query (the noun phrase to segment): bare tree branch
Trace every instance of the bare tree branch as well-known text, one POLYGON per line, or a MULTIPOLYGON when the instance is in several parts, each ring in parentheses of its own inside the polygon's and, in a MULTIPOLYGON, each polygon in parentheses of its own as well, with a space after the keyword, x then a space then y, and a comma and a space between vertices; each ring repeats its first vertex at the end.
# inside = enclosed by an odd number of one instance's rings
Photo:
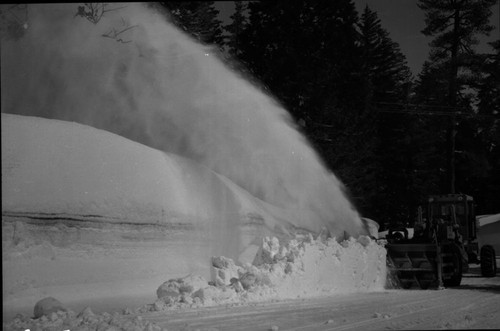
POLYGON ((126 6, 119 7, 115 8, 106 8, 110 4, 104 3, 86 3, 82 6, 79 6, 75 17, 78 16, 85 18, 94 24, 98 23, 104 15, 105 13, 125 8, 126 6))
POLYGON ((133 25, 135 26, 130 26, 126 27, 119 31, 114 28, 113 28, 108 32, 104 34, 101 35, 104 37, 114 39, 118 42, 124 43, 128 43, 132 41, 130 40, 125 40, 119 37, 121 34, 133 28, 137 27, 137 25, 133 25))

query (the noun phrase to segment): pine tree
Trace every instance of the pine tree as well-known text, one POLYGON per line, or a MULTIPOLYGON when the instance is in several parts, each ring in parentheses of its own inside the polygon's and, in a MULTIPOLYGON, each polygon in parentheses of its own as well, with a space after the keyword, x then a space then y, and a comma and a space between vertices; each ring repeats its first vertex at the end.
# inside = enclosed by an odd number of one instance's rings
POLYGON ((171 13, 171 17, 175 24, 191 35, 200 42, 206 44, 223 46, 222 23, 218 18, 219 11, 215 9, 213 1, 171 1, 167 2, 160 2, 160 5, 168 9, 171 13))
POLYGON ((478 87, 479 91, 478 95, 479 101, 479 106, 478 110, 480 114, 488 115, 492 115, 498 119, 500 116, 500 39, 490 44, 494 48, 494 53, 486 56, 484 63, 483 72, 485 76, 481 81, 478 87))
POLYGON ((397 220, 408 219, 413 208, 412 181, 412 168, 416 167, 411 162, 411 139, 408 135, 411 124, 407 115, 395 114, 391 111, 402 109, 398 105, 407 101, 411 80, 411 73, 405 58, 396 42, 392 41, 387 31, 382 28, 382 24, 376 13, 366 6, 362 14, 358 25, 360 42, 362 53, 362 61, 361 74, 365 81, 364 95, 367 112, 371 117, 376 130, 377 140, 373 139, 374 147, 376 156, 373 161, 376 167, 375 172, 376 186, 370 197, 372 207, 370 211, 375 219, 383 219, 390 223, 397 220))
POLYGON ((415 168, 416 171, 414 181, 416 185, 414 189, 418 196, 423 199, 432 194, 448 193, 448 184, 445 177, 447 164, 446 154, 447 146, 446 144, 448 124, 447 119, 447 113, 449 109, 446 105, 448 100, 445 92, 448 87, 448 73, 445 68, 439 66, 435 66, 431 61, 425 61, 422 70, 415 81, 414 94, 411 100, 413 104, 417 105, 418 119, 413 128, 414 140, 413 138, 414 149, 412 152, 412 158, 418 162, 418 167, 415 168))
POLYGON ((297 119, 301 118, 308 122, 303 110, 307 109, 307 114, 312 120, 325 119, 322 113, 325 109, 322 104, 328 98, 337 103, 350 102, 350 91, 347 87, 353 80, 350 74, 357 65, 354 61, 359 55, 355 45, 356 35, 355 27, 356 15, 353 4, 349 0, 335 1, 303 1, 293 0, 284 5, 280 1, 249 2, 249 21, 241 36, 242 54, 240 58, 253 72, 287 108, 297 119))
POLYGON ((381 22, 376 13, 366 6, 358 24, 360 35, 361 47, 363 51, 363 68, 362 73, 368 80, 373 91, 370 96, 374 102, 400 102, 405 100, 408 93, 409 84, 411 80, 411 73, 406 61, 405 57, 401 51, 398 44, 390 39, 389 34, 386 30, 382 28, 381 22))
POLYGON ((455 152, 456 118, 455 113, 461 102, 467 100, 460 100, 460 69, 470 65, 476 55, 473 46, 478 43, 475 35, 482 34, 487 34, 494 28, 488 23, 491 15, 491 8, 497 0, 472 1, 466 0, 419 0, 419 6, 426 14, 426 27, 422 32, 426 35, 435 37, 431 44, 430 60, 434 63, 436 67, 440 67, 447 72, 447 90, 442 92, 446 93, 448 111, 450 112, 447 139, 447 161, 449 190, 452 194, 456 190, 455 179, 455 152))
POLYGON ((247 22, 247 18, 244 13, 247 7, 247 3, 242 1, 235 1, 235 12, 230 17, 231 23, 225 26, 224 25, 224 30, 230 34, 227 38, 226 44, 228 47, 228 52, 233 56, 238 57, 241 55, 240 44, 241 43, 240 39, 241 35, 245 28, 247 22))
POLYGON ((473 179, 478 184, 477 193, 474 194, 480 208, 481 213, 499 213, 498 198, 500 195, 500 42, 498 40, 490 44, 495 52, 486 56, 482 71, 484 76, 478 85, 478 112, 479 116, 478 121, 478 137, 481 141, 481 151, 485 157, 480 159, 483 163, 482 171, 476 171, 473 179))

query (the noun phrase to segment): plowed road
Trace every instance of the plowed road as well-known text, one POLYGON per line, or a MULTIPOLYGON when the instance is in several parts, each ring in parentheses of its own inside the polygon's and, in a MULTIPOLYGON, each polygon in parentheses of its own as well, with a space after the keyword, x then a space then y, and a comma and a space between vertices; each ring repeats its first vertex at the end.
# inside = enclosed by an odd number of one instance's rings
POLYGON ((144 318, 170 330, 369 330, 392 329, 450 329, 489 328, 500 329, 500 274, 493 278, 483 278, 473 274, 467 274, 463 279, 461 288, 438 290, 390 290, 377 293, 340 295, 324 298, 296 300, 241 306, 202 308, 144 314, 144 318))

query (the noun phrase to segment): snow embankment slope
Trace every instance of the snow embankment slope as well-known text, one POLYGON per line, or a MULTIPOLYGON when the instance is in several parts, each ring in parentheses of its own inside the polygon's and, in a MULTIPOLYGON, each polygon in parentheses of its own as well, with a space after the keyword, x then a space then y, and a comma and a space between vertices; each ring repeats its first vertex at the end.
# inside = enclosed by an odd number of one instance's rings
POLYGON ((107 132, 75 123, 14 115, 2 114, 2 211, 53 215, 64 214, 85 218, 102 218, 108 222, 161 223, 186 220, 197 221, 218 217, 224 212, 231 213, 254 212, 262 214, 261 210, 252 210, 255 204, 241 199, 231 192, 215 173, 180 156, 164 153, 107 132))
MULTIPOLYGON (((209 278, 211 256, 224 255, 240 263, 252 262, 265 236, 289 237, 294 228, 287 220, 292 214, 258 200, 223 176, 182 157, 166 154, 110 133, 75 123, 14 115, 2 114, 2 242, 4 314, 31 310, 34 303, 47 296, 54 296, 68 304, 80 302, 109 302, 107 306, 96 306, 97 310, 149 303, 157 286, 166 280, 192 273, 209 278)), ((364 267, 379 263, 362 260, 371 254, 361 250, 349 259, 356 264, 354 268, 362 274, 371 271, 364 267)), ((330 271, 321 269, 317 276, 326 279, 335 279, 330 271)), ((345 265, 336 261, 335 267, 341 270, 345 265)), ((338 290, 356 290, 352 287, 338 290)))
POLYGON ((223 254, 238 261, 240 253, 248 259, 253 258, 246 249, 265 235, 271 235, 276 228, 290 226, 285 221, 276 219, 264 210, 266 205, 234 184, 229 187, 226 179, 210 170, 187 159, 155 150, 111 133, 74 123, 8 114, 2 114, 2 228, 4 307, 30 305, 47 295, 63 294, 61 299, 67 302, 75 298, 86 299, 125 294, 152 293, 160 281, 194 272, 208 277, 210 257, 223 254))

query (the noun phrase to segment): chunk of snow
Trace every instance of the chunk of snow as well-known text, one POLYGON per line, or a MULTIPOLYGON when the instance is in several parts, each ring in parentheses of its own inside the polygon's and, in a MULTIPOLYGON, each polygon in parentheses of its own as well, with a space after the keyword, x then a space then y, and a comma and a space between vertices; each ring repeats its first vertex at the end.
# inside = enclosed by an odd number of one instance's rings
POLYGON ((378 239, 378 234, 380 226, 379 225, 377 222, 368 218, 364 218, 363 216, 362 220, 368 229, 370 236, 374 237, 374 238, 378 239))
POLYGON ((56 313, 60 311, 67 311, 67 308, 58 300, 52 297, 47 297, 37 302, 34 307, 34 316, 35 318, 39 318, 43 316, 49 316, 54 313, 56 313))
POLYGON ((235 264, 233 260, 222 256, 218 257, 212 257, 211 278, 215 285, 220 286, 227 285, 231 285, 231 280, 234 278, 239 279, 239 272, 241 268, 235 264))
POLYGON ((165 297, 176 298, 184 294, 190 294, 202 288, 208 287, 207 281, 203 277, 194 275, 189 275, 183 278, 173 279, 169 280, 161 285, 157 290, 157 296, 159 300, 165 297))

